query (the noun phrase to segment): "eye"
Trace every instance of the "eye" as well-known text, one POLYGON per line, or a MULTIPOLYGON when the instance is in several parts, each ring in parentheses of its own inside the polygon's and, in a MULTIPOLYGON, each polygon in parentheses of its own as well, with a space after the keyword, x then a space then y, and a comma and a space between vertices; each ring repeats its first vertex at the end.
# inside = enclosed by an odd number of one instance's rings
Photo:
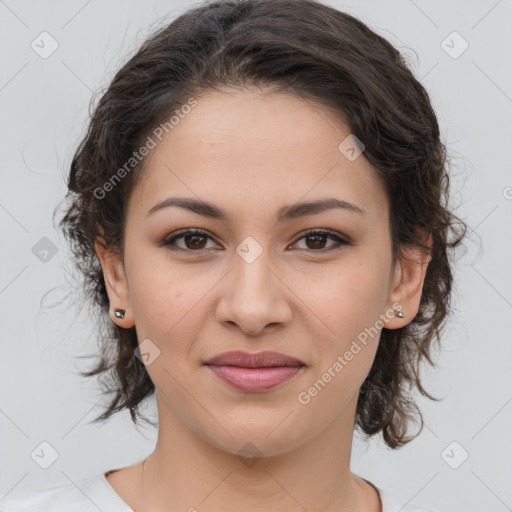
POLYGON ((180 250, 194 252, 198 252, 205 249, 205 240, 208 239, 213 240, 205 231, 194 229, 188 229, 169 238, 164 239, 161 244, 163 246, 176 246, 180 250), (176 240, 184 240, 185 248, 176 244, 176 240))
POLYGON ((295 244, 302 240, 305 240, 307 245, 309 243, 310 247, 306 247, 305 249, 299 248, 299 250, 306 250, 310 249, 314 252, 324 252, 336 249, 337 248, 342 245, 350 245, 350 242, 342 238, 336 234, 332 232, 324 230, 317 230, 319 229, 309 231, 295 242, 295 244), (331 245, 327 249, 323 247, 325 244, 325 240, 329 238, 337 243, 331 245))
MULTIPOLYGON (((160 245, 163 246, 175 246, 177 249, 170 247, 173 250, 178 250, 192 252, 198 252, 211 249, 205 246, 208 239, 213 241, 212 237, 205 231, 197 229, 187 229, 163 240, 160 245), (184 246, 180 246, 176 242, 183 239, 184 246)), ((299 248, 299 250, 311 250, 314 252, 324 252, 333 250, 343 245, 350 245, 350 242, 330 231, 316 229, 307 232, 292 245, 297 244, 300 240, 305 240, 307 245, 305 248, 299 248), (326 239, 330 239, 336 242, 327 248, 324 247, 326 239)))

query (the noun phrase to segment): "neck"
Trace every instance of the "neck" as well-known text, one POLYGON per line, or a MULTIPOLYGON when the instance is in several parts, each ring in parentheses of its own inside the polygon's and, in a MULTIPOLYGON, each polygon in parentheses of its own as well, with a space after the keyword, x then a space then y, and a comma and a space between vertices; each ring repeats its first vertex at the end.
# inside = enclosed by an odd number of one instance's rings
MULTIPOLYGON (((349 470, 353 430, 352 416, 345 410, 320 434, 295 446, 287 445, 286 451, 275 449, 262 454, 254 443, 240 443, 244 448, 233 453, 217 446, 210 440, 189 429, 166 408, 159 407, 159 435, 155 449, 141 465, 140 482, 140 510, 149 511, 169 510, 170 504, 176 510, 227 511, 245 509, 254 512, 275 512, 285 510, 319 510, 324 511, 381 512, 381 505, 377 490, 349 470)), ((274 435, 278 438, 277 428, 266 440, 274 435)), ((356 404, 350 404, 354 413, 356 404)))

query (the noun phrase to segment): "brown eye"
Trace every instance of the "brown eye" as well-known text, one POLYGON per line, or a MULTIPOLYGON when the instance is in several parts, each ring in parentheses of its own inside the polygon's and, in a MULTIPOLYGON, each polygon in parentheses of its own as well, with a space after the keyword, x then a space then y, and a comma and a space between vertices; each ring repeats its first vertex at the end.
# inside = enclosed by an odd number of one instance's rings
POLYGON ((194 252, 198 252, 207 249, 205 246, 208 239, 213 240, 206 232, 199 230, 187 230, 164 240, 161 245, 164 246, 174 246, 178 248, 173 250, 180 250, 194 252), (183 246, 176 244, 176 241, 181 240, 182 238, 184 242, 183 246))
MULTIPOLYGON (((173 250, 178 250, 187 252, 199 252, 211 249, 213 247, 207 247, 208 240, 215 241, 205 231, 189 229, 165 239, 161 243, 162 246, 166 246, 173 250), (176 243, 177 241, 183 239, 182 245, 176 243)), ((299 247, 299 250, 303 250, 317 252, 325 252, 336 249, 343 245, 350 245, 350 242, 329 231, 321 230, 313 230, 302 236, 294 245, 303 240, 305 241, 306 247, 299 247), (326 243, 329 239, 336 242, 326 247, 326 243)))
MULTIPOLYGON (((323 252, 335 249, 341 245, 349 245, 349 241, 345 240, 337 235, 328 231, 315 230, 307 233, 296 242, 297 243, 301 240, 305 240, 306 244, 305 250, 311 250, 315 252, 323 252), (326 240, 328 239, 334 240, 335 244, 332 244, 325 249, 326 240)), ((301 250, 303 248, 298 248, 301 250)))
POLYGON ((183 238, 184 242, 185 240, 185 245, 190 249, 203 249, 204 247, 205 241, 205 237, 201 235, 185 235, 183 238), (189 244, 186 244, 188 240, 189 244))

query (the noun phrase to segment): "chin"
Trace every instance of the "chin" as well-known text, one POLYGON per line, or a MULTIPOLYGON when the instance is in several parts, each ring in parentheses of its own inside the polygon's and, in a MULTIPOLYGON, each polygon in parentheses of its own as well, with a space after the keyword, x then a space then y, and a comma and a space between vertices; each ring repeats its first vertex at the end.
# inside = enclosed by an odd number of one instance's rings
POLYGON ((208 441, 220 449, 226 452, 237 456, 242 459, 249 458, 256 460, 263 457, 272 457, 282 455, 299 446, 304 440, 304 436, 295 429, 291 433, 290 429, 293 427, 290 423, 286 425, 282 424, 278 426, 283 418, 279 418, 277 421, 273 421, 266 424, 258 421, 259 425, 251 424, 249 419, 246 420, 246 424, 242 426, 232 424, 224 423, 227 433, 223 428, 219 433, 217 430, 217 436, 211 432, 207 435, 208 441))

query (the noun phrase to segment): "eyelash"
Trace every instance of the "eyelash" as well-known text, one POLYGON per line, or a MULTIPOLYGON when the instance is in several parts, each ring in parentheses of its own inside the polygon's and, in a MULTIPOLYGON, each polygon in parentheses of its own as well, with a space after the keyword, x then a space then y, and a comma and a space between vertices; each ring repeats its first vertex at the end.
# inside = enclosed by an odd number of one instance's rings
MULTIPOLYGON (((292 244, 293 245, 305 238, 316 235, 321 236, 333 239, 339 246, 350 245, 352 244, 347 240, 342 238, 333 232, 326 230, 314 229, 305 233, 292 244)), ((211 236, 205 231, 198 229, 188 229, 163 240, 160 245, 168 247, 174 244, 176 240, 190 236, 201 236, 213 240, 211 236)), ((325 253, 340 247, 330 248, 317 250, 311 249, 298 249, 319 253, 325 253)), ((195 250, 178 248, 170 250, 176 250, 192 253, 199 253, 210 249, 203 249, 195 250)))

